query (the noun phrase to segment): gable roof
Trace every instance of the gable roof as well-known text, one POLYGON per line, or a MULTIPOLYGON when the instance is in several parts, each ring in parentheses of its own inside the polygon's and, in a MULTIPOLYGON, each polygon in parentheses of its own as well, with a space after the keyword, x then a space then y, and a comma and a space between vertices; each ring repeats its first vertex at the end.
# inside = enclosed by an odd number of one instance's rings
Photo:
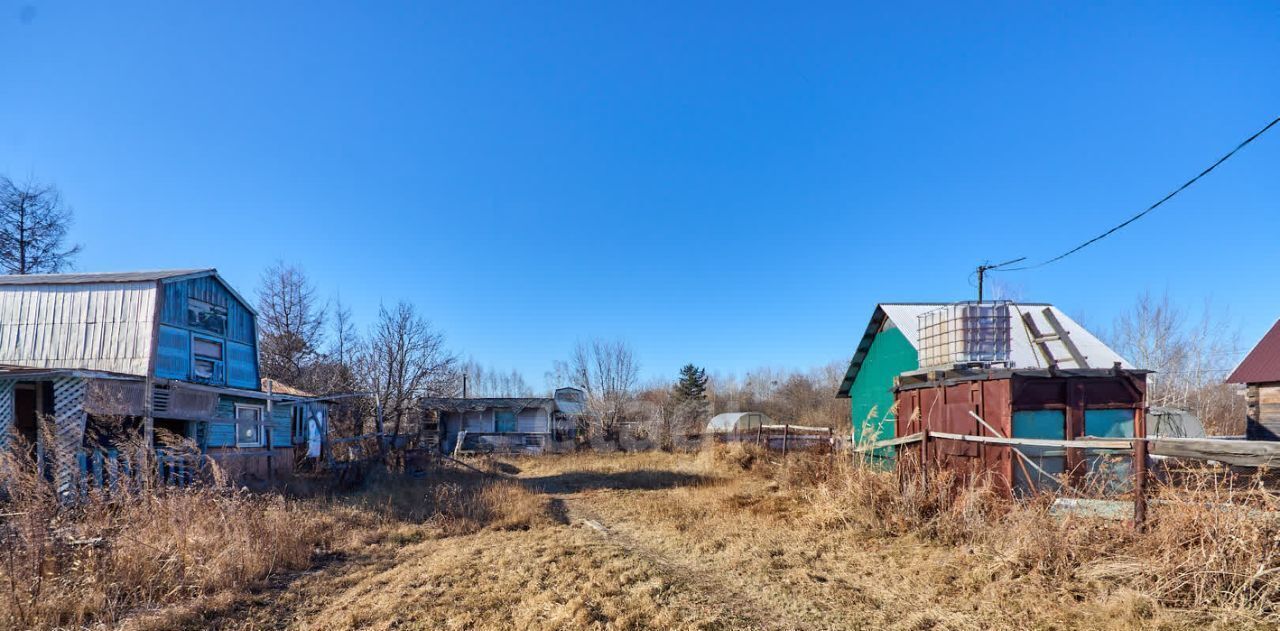
POLYGON ((1256 383, 1280 381, 1280 319, 1271 328, 1245 357, 1227 379, 1227 383, 1256 383))
POLYGON ((0 275, 0 285, 82 284, 99 283, 114 283, 164 280, 187 276, 193 277, 208 274, 216 274, 216 270, 212 268, 198 269, 155 270, 147 271, 92 273, 37 274, 17 275, 0 275))
POLYGON ((154 270, 144 271, 14 275, 0 275, 0 286, 69 285, 78 285, 186 280, 208 276, 212 276, 237 300, 253 315, 258 315, 254 305, 247 300, 213 268, 192 268, 188 269, 154 270))
MULTIPOLYGON (((1134 368, 1125 359, 1056 307, 1047 303, 1013 303, 1016 315, 1011 315, 1011 343, 1010 362, 1017 367, 1046 367, 1046 362, 1032 343, 1030 332, 1021 318, 1022 314, 1031 313, 1042 333, 1052 330, 1045 321, 1041 311, 1048 308, 1068 332, 1073 342, 1092 367, 1110 367, 1117 361, 1125 368, 1134 368)), ((918 317, 926 312, 946 306, 952 303, 879 303, 876 307, 861 339, 836 396, 847 397, 875 337, 887 321, 899 330, 914 349, 919 350, 918 317)), ((1053 348, 1054 355, 1067 357, 1066 351, 1053 348)))

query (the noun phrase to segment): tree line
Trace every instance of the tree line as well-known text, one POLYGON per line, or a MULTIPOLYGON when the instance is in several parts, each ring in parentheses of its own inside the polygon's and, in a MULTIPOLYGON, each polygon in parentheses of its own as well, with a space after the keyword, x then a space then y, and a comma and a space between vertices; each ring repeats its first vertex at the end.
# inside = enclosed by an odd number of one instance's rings
MULTIPOLYGON (((334 428, 346 432, 384 431, 398 433, 417 430, 416 398, 427 396, 459 396, 465 376, 469 396, 526 397, 536 393, 519 372, 492 370, 472 360, 462 361, 446 347, 445 338, 410 302, 379 306, 376 320, 364 331, 357 330, 351 309, 338 298, 325 301, 300 267, 277 262, 262 273, 257 291, 262 376, 317 394, 367 393, 367 397, 341 400, 334 428)), ((834 396, 847 364, 841 361, 807 370, 759 368, 742 375, 707 373, 706 369, 689 363, 675 377, 640 383, 640 364, 632 348, 621 340, 592 340, 578 343, 564 360, 555 361, 546 376, 550 387, 569 386, 583 390, 591 421, 586 433, 604 442, 645 441, 668 448, 700 432, 710 417, 721 412, 760 411, 781 422, 849 429, 849 401, 834 396)), ((1244 353, 1228 317, 1207 307, 1198 316, 1164 296, 1142 295, 1101 334, 1108 343, 1136 366, 1158 371, 1148 381, 1149 403, 1190 409, 1212 433, 1242 432, 1244 400, 1238 388, 1222 381, 1244 353)), ((0 272, 8 274, 58 273, 72 268, 82 247, 68 240, 74 214, 56 186, 32 179, 16 180, 0 174, 0 272)))

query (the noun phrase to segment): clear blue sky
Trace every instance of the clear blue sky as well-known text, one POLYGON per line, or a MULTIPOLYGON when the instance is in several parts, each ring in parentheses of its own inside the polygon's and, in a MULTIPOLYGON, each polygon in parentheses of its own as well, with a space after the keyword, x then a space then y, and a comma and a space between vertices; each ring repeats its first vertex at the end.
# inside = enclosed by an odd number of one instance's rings
MULTIPOLYGON (((275 258, 302 265, 327 295, 340 294, 367 323, 381 301, 412 300, 444 331, 456 352, 501 369, 520 369, 532 384, 579 339, 620 336, 633 344, 648 376, 670 376, 687 361, 728 373, 763 365, 804 367, 850 356, 876 302, 970 299, 969 271, 984 259, 1041 258, 1061 251, 1150 204, 1280 112, 1280 2, 817 4, 574 3, 16 2, 0 0, 0 172, 56 182, 76 211, 81 271, 214 266, 247 294, 275 258)), ((1207 298, 1230 309, 1249 345, 1280 315, 1280 130, 1275 130, 1158 212, 1061 264, 1003 278, 1026 300, 1052 301, 1085 322, 1105 324, 1147 288, 1195 305, 1207 298)))

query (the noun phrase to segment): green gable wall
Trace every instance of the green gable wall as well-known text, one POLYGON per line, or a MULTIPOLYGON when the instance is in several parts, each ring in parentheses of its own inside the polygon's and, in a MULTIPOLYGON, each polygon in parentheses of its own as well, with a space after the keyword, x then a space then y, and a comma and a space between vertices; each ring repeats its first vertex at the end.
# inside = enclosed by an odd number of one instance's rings
POLYGON ((918 352, 895 326, 877 333, 850 388, 852 429, 855 442, 860 440, 865 430, 877 433, 877 441, 892 438, 894 434, 894 425, 892 421, 885 422, 895 399, 892 391, 894 378, 903 372, 918 369, 918 352))

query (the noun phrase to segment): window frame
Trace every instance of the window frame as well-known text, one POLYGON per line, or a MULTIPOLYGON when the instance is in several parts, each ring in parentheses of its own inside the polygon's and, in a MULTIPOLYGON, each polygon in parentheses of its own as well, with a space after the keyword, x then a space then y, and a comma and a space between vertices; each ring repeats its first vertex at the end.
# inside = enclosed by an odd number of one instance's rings
POLYGON ((226 340, 210 335, 192 332, 190 343, 190 376, 193 381, 222 385, 226 383, 226 357, 227 347, 226 340), (220 349, 221 357, 216 358, 208 355, 198 353, 196 349, 197 341, 217 345, 220 349), (196 364, 201 361, 212 364, 212 376, 206 378, 197 374, 196 364))
POLYGON ((235 443, 237 448, 244 448, 265 447, 265 406, 256 404, 234 403, 234 413, 235 443), (241 437, 240 426, 251 424, 256 425, 257 431, 257 439, 253 442, 241 442, 241 437), (242 422, 240 415, 241 410, 253 410, 257 411, 257 423, 242 422))

